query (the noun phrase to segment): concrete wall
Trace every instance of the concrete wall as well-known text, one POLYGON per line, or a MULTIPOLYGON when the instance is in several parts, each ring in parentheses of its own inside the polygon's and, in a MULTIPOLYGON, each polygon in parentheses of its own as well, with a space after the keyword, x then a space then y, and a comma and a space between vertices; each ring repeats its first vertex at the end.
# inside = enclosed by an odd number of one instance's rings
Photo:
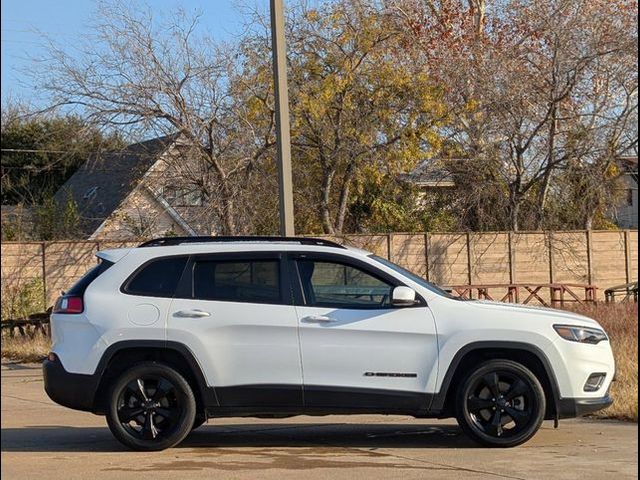
MULTIPOLYGON (((366 249, 391 260, 442 286, 477 284, 548 283, 564 283, 593 284, 599 287, 598 297, 603 300, 605 288, 638 280, 638 231, 602 231, 494 233, 410 234, 398 233, 383 235, 350 235, 338 238, 325 237, 366 249)), ((136 245, 140 242, 112 241, 84 241, 80 242, 6 242, 1 244, 1 269, 2 287, 26 284, 36 278, 44 279, 44 295, 49 306, 63 290, 69 288, 85 271, 95 264, 95 251, 111 248, 136 245)), ((494 299, 501 292, 496 289, 494 299)))

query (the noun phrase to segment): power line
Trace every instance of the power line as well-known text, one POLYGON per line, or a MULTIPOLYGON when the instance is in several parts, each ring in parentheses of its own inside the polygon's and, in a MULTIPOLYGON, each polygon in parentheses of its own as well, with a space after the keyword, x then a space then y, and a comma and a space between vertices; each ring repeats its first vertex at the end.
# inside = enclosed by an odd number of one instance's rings
POLYGON ((1 148, 0 150, 3 152, 8 152, 31 153, 72 153, 72 151, 59 150, 37 149, 21 149, 5 148, 1 148))
POLYGON ((40 149, 31 149, 9 148, 0 148, 0 151, 11 153, 48 153, 71 154, 82 154, 105 155, 125 155, 142 157, 147 156, 158 156, 158 153, 135 152, 127 151, 111 151, 107 150, 99 151, 86 151, 62 150, 40 149))

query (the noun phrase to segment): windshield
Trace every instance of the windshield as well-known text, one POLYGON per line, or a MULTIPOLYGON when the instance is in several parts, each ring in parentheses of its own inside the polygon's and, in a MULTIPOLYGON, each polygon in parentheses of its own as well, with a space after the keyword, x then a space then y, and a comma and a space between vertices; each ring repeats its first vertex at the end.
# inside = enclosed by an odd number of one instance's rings
POLYGON ((423 287, 438 295, 457 300, 464 300, 463 298, 455 296, 438 286, 432 283, 404 268, 388 260, 376 255, 369 255, 369 257, 390 268, 413 281, 423 287))

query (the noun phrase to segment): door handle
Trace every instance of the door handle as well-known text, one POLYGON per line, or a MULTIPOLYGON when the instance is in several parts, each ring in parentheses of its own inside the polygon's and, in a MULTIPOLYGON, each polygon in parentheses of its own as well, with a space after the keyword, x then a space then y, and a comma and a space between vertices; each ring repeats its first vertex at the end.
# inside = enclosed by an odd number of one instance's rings
POLYGON ((301 321, 308 323, 326 323, 335 322, 336 320, 328 316, 322 315, 310 315, 302 318, 301 321))
POLYGON ((187 310, 182 310, 174 312, 174 316, 184 318, 197 318, 210 317, 211 315, 210 313, 202 310, 196 309, 189 309, 187 310))

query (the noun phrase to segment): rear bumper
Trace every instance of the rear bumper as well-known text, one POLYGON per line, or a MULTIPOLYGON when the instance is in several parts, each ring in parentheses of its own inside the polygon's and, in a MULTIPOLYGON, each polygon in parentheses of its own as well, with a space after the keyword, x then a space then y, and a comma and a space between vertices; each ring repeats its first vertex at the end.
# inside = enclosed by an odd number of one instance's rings
POLYGON ((89 411, 93 411, 95 394, 98 387, 99 379, 96 375, 89 375, 70 373, 65 370, 59 358, 56 355, 54 360, 45 360, 43 364, 43 369, 44 387, 47 394, 54 402, 66 407, 78 410, 89 411))
POLYGON ((608 393, 604 397, 596 398, 566 398, 558 400, 558 414, 559 418, 573 418, 595 412, 608 407, 613 404, 613 399, 608 393))

